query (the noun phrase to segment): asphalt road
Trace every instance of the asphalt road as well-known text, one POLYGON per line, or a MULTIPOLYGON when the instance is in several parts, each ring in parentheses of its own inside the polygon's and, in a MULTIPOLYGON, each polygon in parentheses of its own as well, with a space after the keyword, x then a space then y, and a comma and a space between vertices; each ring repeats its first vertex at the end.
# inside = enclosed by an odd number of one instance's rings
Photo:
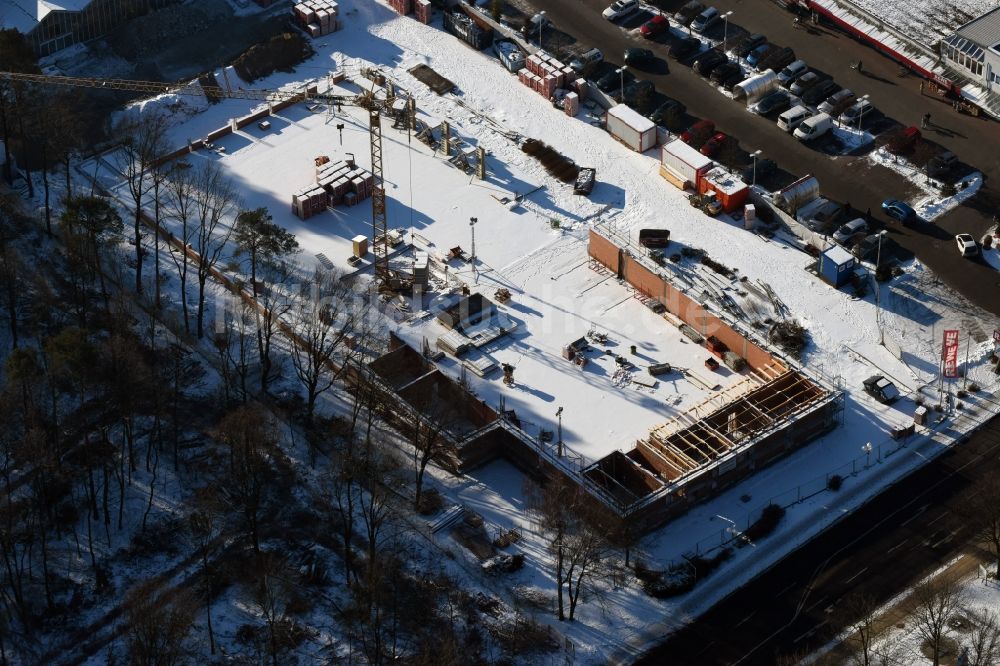
MULTIPOLYGON (((798 56, 812 63, 823 63, 820 69, 857 94, 869 94, 875 106, 904 125, 918 123, 924 112, 932 112, 932 126, 924 135, 956 153, 961 160, 982 171, 988 180, 982 192, 971 202, 929 224, 907 229, 883 215, 879 205, 887 196, 906 199, 916 194, 916 189, 902 177, 886 169, 872 167, 864 157, 829 156, 794 139, 769 120, 749 113, 743 106, 721 95, 686 65, 665 58, 670 38, 652 43, 601 17, 601 12, 608 3, 602 0, 529 0, 536 9, 545 10, 555 27, 583 48, 598 46, 610 61, 620 62, 623 49, 635 46, 649 47, 668 64, 659 72, 635 72, 654 83, 660 92, 683 102, 692 116, 714 120, 718 129, 737 138, 744 150, 762 149, 763 156, 776 160, 783 170, 799 175, 812 174, 818 178, 823 195, 849 205, 861 212, 872 211, 872 217, 890 231, 891 237, 903 250, 916 256, 952 287, 989 312, 1000 315, 1000 274, 980 259, 963 259, 957 252, 953 238, 958 231, 981 235, 992 223, 992 217, 1000 208, 1000 193, 989 180, 1000 172, 1000 123, 955 113, 947 103, 919 92, 919 78, 912 76, 899 78, 897 65, 847 36, 825 28, 805 30, 793 27, 793 15, 768 0, 721 0, 713 3, 721 10, 734 10, 727 31, 730 40, 744 31, 762 32, 777 44, 791 46, 798 56), (864 74, 851 70, 850 63, 864 60, 864 74)), ((709 32, 721 39, 725 27, 721 22, 709 32)), ((636 27, 642 21, 637 16, 625 22, 625 28, 636 27)), ((668 0, 660 4, 669 9, 684 2, 668 0)))
MULTIPOLYGON (((794 657, 800 658, 821 647, 853 621, 847 608, 851 594, 862 590, 881 604, 951 560, 970 540, 969 504, 981 490, 981 481, 1000 472, 1000 419, 995 419, 966 442, 913 473, 743 587, 641 659, 639 664, 772 666, 794 657)), ((858 482, 848 477, 841 492, 858 482)), ((879 464, 893 464, 892 458, 879 464)))

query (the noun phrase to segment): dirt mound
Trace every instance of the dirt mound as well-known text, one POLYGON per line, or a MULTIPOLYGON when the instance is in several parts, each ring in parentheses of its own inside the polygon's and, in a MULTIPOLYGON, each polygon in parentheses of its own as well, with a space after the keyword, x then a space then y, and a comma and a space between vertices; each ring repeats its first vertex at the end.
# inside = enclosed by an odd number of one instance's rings
POLYGON ((313 55, 314 51, 304 37, 297 33, 286 32, 276 35, 264 43, 252 46, 234 61, 233 65, 240 77, 246 81, 251 82, 277 71, 289 72, 295 66, 313 55))
POLYGON ((564 182, 574 182, 579 172, 579 168, 573 160, 563 155, 543 142, 535 139, 527 139, 522 145, 522 151, 536 158, 545 168, 550 175, 564 182))

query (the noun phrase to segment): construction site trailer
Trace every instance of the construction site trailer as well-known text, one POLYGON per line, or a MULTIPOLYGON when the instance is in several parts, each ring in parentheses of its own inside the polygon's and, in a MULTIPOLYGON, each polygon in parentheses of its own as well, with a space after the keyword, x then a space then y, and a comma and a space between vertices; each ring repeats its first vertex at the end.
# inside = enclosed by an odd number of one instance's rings
POLYGON ((749 187, 734 175, 723 167, 719 166, 706 171, 700 181, 698 191, 702 193, 714 192, 722 206, 722 210, 727 213, 736 211, 746 203, 749 193, 749 187))
POLYGON ((819 277, 832 286, 839 288, 849 281, 854 271, 856 258, 839 245, 833 245, 819 256, 819 277))
POLYGON ((763 72, 747 79, 733 87, 733 98, 738 101, 743 100, 749 105, 767 93, 777 89, 779 82, 775 71, 768 69, 763 72))
POLYGON ((711 169, 714 164, 712 160, 684 142, 678 139, 667 143, 662 147, 660 175, 680 189, 697 188, 704 173, 711 169))
POLYGON ((620 104, 609 109, 606 115, 606 124, 608 132, 615 138, 632 149, 641 153, 655 146, 657 138, 656 125, 651 121, 624 104, 620 104))

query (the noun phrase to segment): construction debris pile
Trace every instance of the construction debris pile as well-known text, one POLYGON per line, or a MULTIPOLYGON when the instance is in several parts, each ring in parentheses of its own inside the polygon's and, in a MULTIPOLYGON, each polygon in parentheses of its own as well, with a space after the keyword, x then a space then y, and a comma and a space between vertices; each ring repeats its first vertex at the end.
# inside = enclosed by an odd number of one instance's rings
POLYGON ((339 26, 337 18, 339 13, 339 4, 333 0, 304 0, 294 6, 294 14, 296 18, 314 38, 326 35, 337 30, 339 26))
POLYGON ((353 160, 343 160, 332 163, 327 156, 316 157, 316 182, 306 187, 292 195, 292 212, 301 219, 305 220, 329 207, 341 204, 354 205, 370 197, 374 186, 374 177, 370 172, 357 166, 353 160))

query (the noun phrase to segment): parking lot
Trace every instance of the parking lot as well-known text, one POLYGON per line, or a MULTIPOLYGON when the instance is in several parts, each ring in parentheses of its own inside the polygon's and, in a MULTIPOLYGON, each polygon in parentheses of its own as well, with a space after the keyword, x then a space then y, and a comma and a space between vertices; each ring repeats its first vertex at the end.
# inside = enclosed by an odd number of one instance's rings
MULTIPOLYGON (((795 176, 811 174, 818 178, 824 195, 865 213, 870 209, 874 227, 885 226, 904 254, 911 252, 972 301, 994 312, 1000 312, 1000 276, 984 262, 960 257, 955 248, 954 235, 964 231, 980 237, 990 227, 999 199, 989 177, 1000 172, 1000 160, 997 155, 998 123, 955 113, 947 101, 920 91, 920 79, 914 75, 901 76, 897 65, 856 41, 828 27, 794 23, 794 15, 767 0, 723 0, 714 4, 723 12, 734 11, 728 22, 718 21, 704 36, 731 44, 749 32, 763 32, 772 43, 793 48, 797 58, 822 65, 819 70, 858 95, 867 95, 885 117, 868 128, 874 133, 883 133, 895 127, 919 124, 924 112, 933 114, 924 136, 940 148, 954 151, 962 161, 983 172, 987 182, 977 197, 931 224, 905 228, 882 214, 879 205, 887 196, 907 200, 917 192, 906 179, 856 154, 838 155, 844 148, 828 138, 807 146, 766 119, 749 113, 743 104, 728 99, 689 67, 696 57, 674 60, 667 56, 669 46, 686 36, 672 20, 670 32, 654 39, 643 39, 637 28, 653 15, 646 8, 618 22, 607 21, 600 15, 608 4, 600 0, 531 0, 535 9, 544 10, 555 27, 549 31, 552 41, 577 51, 595 46, 603 50, 608 61, 592 74, 592 80, 618 68, 624 48, 649 47, 659 59, 647 72, 630 67, 629 72, 656 85, 658 92, 685 104, 688 113, 672 130, 700 119, 712 119, 717 129, 738 140, 738 149, 730 148, 720 159, 734 166, 747 161, 746 152, 761 149, 763 158, 775 159, 781 169, 771 179, 760 183, 774 189, 795 176), (860 59, 864 64, 861 73, 850 67, 860 59)), ((685 3, 667 0, 659 5, 669 14, 685 3)))

